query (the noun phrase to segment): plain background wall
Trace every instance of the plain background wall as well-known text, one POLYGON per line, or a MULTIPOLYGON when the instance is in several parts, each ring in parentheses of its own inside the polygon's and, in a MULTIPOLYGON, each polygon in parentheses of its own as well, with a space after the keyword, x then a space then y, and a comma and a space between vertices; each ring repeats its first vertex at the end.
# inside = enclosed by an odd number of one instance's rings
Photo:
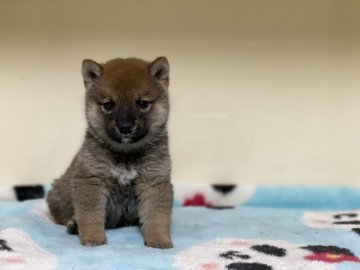
POLYGON ((305 0, 301 1, 283 0, 226 0, 191 1, 187 0, 156 1, 88 1, 84 0, 66 1, 22 1, 0 0, 0 183, 48 182, 63 173, 81 144, 85 127, 83 99, 84 93, 80 69, 82 59, 89 58, 102 62, 115 57, 135 56, 150 60, 163 55, 167 56, 171 64, 171 94, 172 108, 169 128, 173 161, 173 177, 174 181, 231 182, 266 184, 359 184, 360 173, 360 0, 305 0))

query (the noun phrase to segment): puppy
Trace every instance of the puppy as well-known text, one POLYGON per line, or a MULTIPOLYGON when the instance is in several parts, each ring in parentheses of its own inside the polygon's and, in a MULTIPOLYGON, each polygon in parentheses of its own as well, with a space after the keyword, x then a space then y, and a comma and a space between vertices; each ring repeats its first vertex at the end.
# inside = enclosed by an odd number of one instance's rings
POLYGON ((86 90, 86 117, 88 125, 84 142, 66 172, 55 181, 47 198, 50 211, 56 221, 60 224, 66 225, 69 233, 78 233, 81 244, 88 246, 96 246, 106 244, 105 229, 137 225, 141 226, 145 245, 156 248, 173 248, 170 232, 173 195, 172 185, 170 181, 171 164, 168 146, 167 123, 169 112, 169 98, 168 94, 169 76, 169 65, 166 57, 160 57, 151 62, 133 58, 111 60, 104 64, 99 64, 91 60, 83 60, 82 73, 86 90))

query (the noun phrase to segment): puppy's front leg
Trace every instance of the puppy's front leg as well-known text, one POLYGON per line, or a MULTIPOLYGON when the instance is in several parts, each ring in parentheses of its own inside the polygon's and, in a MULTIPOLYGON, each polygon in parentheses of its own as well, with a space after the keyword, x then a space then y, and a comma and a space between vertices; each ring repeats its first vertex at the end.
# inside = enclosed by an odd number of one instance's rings
POLYGON ((171 227, 171 218, 173 199, 173 191, 171 183, 167 180, 159 183, 142 183, 137 185, 137 193, 139 201, 139 215, 144 237, 145 245, 151 247, 165 249, 173 247, 170 231, 171 227))
POLYGON ((105 229, 106 206, 108 194, 107 190, 104 185, 102 180, 98 178, 87 178, 85 179, 75 179, 73 183, 74 190, 74 203, 75 219, 77 223, 80 240, 81 244, 88 246, 96 246, 106 244, 105 229))

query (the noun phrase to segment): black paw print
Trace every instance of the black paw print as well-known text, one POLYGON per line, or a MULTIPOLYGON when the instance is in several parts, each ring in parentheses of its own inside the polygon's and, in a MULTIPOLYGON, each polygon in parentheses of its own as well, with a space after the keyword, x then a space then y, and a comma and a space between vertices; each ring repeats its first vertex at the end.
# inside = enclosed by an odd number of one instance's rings
POLYGON ((237 263, 233 263, 228 265, 227 268, 229 270, 273 270, 273 268, 271 266, 260 263, 244 263, 241 262, 237 263))
POLYGON ((238 251, 233 250, 229 250, 229 251, 222 253, 219 255, 221 257, 229 260, 233 260, 237 258, 242 259, 250 259, 250 256, 245 254, 242 254, 238 251))
POLYGON ((0 251, 14 251, 8 246, 6 241, 2 239, 0 239, 0 251))

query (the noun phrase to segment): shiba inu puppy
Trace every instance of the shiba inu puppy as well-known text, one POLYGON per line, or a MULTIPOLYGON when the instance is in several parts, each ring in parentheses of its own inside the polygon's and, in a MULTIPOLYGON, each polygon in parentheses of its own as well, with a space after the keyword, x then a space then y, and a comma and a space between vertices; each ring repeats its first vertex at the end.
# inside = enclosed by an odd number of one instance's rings
POLYGON ((171 164, 168 146, 167 123, 169 112, 169 97, 168 93, 169 77, 169 65, 166 57, 160 57, 149 63, 137 58, 114 59, 103 64, 99 64, 91 60, 83 60, 82 73, 86 90, 86 117, 88 126, 83 144, 64 175, 55 181, 47 199, 51 213, 57 222, 67 226, 69 233, 78 233, 82 244, 88 246, 98 246, 106 243, 105 228, 114 228, 135 225, 141 226, 146 246, 157 248, 173 248, 170 232, 173 197, 173 190, 170 180, 171 164))

